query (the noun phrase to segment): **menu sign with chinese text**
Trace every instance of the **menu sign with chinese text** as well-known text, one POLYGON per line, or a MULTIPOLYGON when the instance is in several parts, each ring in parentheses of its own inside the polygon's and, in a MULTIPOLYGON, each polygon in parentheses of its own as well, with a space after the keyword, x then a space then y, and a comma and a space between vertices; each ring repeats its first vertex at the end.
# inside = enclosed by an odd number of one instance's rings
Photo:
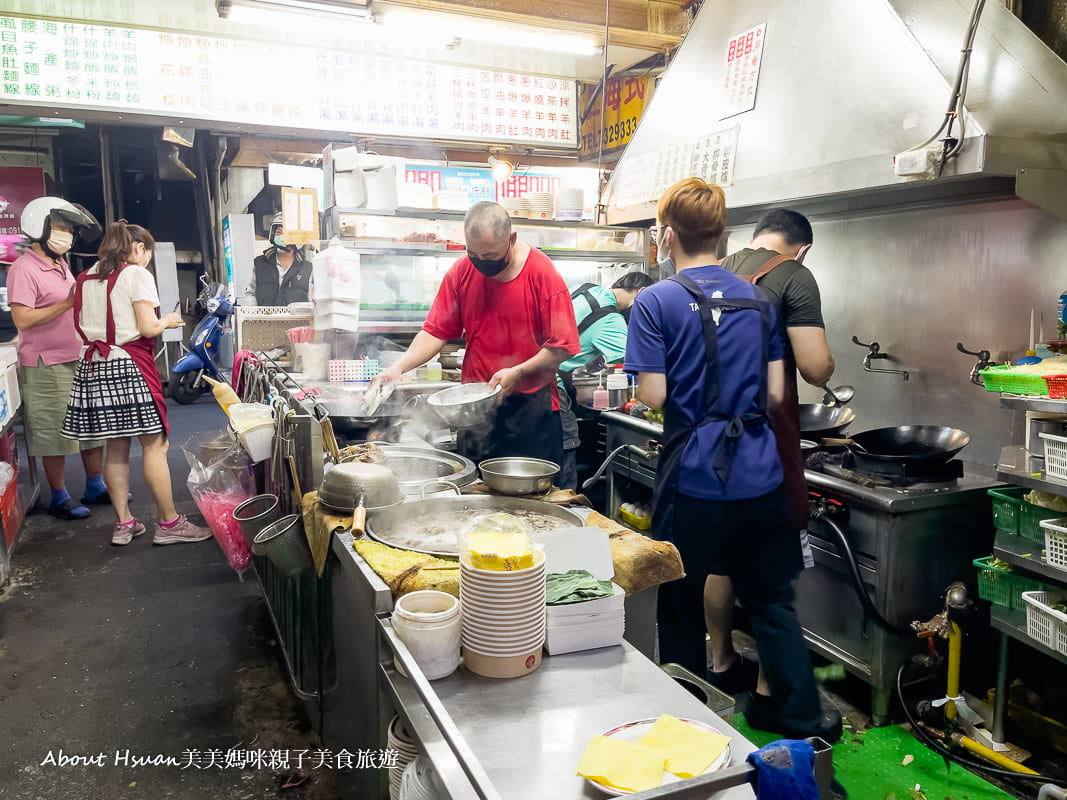
POLYGON ((730 186, 732 182, 738 135, 738 126, 721 130, 698 137, 694 142, 691 159, 691 174, 723 187, 730 186))
POLYGON ((0 15, 0 102, 88 109, 108 109, 233 124, 424 138, 513 142, 574 148, 577 144, 576 87, 572 80, 413 61, 351 52, 317 50, 274 43, 0 15))
MULTIPOLYGON (((648 76, 610 79, 607 83, 603 100, 604 114, 601 120, 601 102, 599 98, 593 102, 588 114, 581 122, 579 160, 595 160, 601 155, 613 155, 622 151, 634 134, 646 106, 651 97, 651 80, 648 76), (600 154, 600 140, 603 136, 603 152, 600 154)), ((594 95, 598 84, 582 84, 579 93, 579 106, 584 110, 594 95)))
POLYGON ((751 110, 754 106, 767 24, 764 23, 731 39, 727 46, 724 81, 721 88, 720 101, 721 113, 719 119, 724 119, 751 110))

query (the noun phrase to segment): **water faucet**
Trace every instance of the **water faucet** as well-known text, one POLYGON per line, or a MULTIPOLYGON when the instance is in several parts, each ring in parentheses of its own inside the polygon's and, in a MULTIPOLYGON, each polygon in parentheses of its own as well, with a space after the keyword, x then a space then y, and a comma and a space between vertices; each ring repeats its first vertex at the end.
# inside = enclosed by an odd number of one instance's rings
POLYGON ((984 386, 984 381, 980 374, 981 371, 994 364, 990 359, 991 355, 990 351, 984 349, 980 351, 972 351, 965 349, 962 343, 958 342, 956 346, 957 350, 961 353, 977 357, 979 359, 972 367, 970 371, 969 378, 971 382, 979 386, 984 386))
POLYGON ((890 359, 889 355, 880 351, 880 346, 878 342, 864 343, 859 340, 857 336, 853 335, 852 342, 857 345, 869 349, 863 360, 863 369, 868 372, 888 373, 901 375, 904 381, 909 380, 909 374, 906 370, 884 369, 873 368, 870 363, 874 359, 890 359))

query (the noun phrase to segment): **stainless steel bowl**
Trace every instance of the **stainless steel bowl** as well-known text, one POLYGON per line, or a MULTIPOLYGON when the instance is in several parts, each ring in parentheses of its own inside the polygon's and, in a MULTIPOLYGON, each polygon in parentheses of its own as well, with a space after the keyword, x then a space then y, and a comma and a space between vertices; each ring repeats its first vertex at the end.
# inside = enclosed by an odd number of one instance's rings
POLYGON ((484 482, 495 491, 508 495, 522 495, 548 492, 552 487, 553 479, 560 469, 558 465, 550 461, 533 458, 519 457, 506 457, 486 460, 480 463, 479 468, 484 482))
POLYGON ((436 392, 427 397, 427 402, 444 420, 448 425, 458 428, 465 428, 484 425, 492 421, 496 411, 500 386, 490 391, 487 383, 468 383, 436 392))
POLYGON ((326 472, 319 490, 319 502, 332 509, 351 514, 358 503, 360 495, 364 494, 364 506, 369 509, 386 507, 403 501, 403 495, 399 487, 396 475, 387 467, 375 464, 355 463, 337 464, 326 472))

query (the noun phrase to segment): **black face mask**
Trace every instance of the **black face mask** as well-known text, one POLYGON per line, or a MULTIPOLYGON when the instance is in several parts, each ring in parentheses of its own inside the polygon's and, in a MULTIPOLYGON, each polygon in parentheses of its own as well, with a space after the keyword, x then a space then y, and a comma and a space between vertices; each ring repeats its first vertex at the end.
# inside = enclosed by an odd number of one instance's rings
POLYGON ((510 261, 511 246, 510 243, 504 257, 500 259, 483 259, 470 255, 468 257, 475 268, 486 277, 492 278, 505 270, 508 266, 510 261))

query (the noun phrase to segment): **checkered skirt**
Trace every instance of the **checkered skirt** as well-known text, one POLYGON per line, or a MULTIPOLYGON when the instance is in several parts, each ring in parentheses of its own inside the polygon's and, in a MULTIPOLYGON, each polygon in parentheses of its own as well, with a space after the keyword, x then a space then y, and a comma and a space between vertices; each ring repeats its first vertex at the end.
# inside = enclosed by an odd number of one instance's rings
POLYGON ((127 437, 164 432, 164 427, 160 414, 144 377, 133 360, 127 357, 113 357, 108 360, 80 361, 74 379, 62 428, 62 436, 73 439, 88 440, 127 437))

